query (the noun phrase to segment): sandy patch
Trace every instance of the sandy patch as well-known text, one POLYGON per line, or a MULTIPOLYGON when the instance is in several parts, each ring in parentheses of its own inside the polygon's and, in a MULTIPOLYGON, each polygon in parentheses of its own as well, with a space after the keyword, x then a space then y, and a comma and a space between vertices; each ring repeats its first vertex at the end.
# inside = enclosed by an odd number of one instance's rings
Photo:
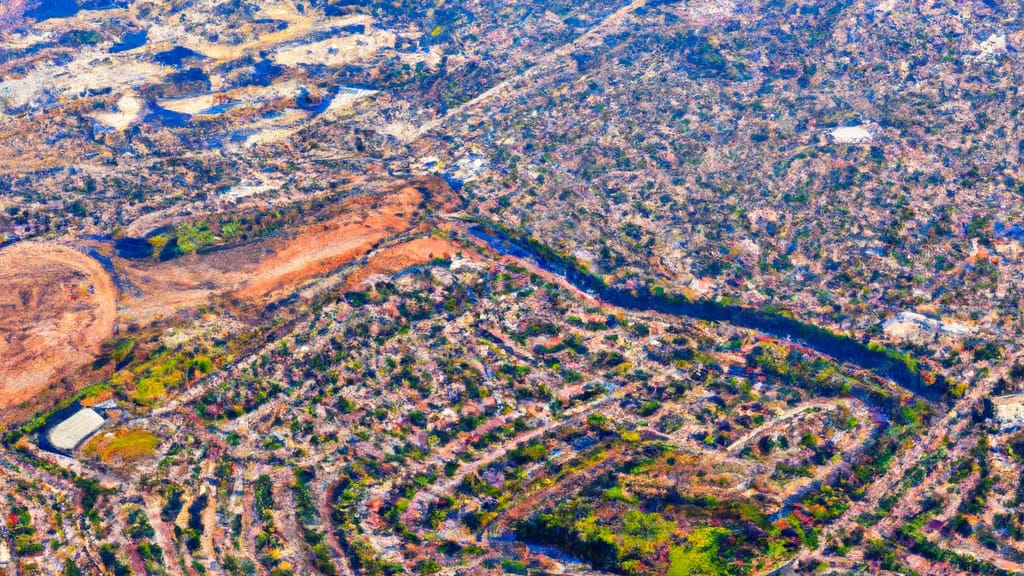
POLYGON ((171 69, 144 61, 108 60, 97 63, 105 54, 93 51, 83 54, 70 63, 62 66, 42 65, 23 77, 0 82, 0 103, 5 107, 20 107, 36 102, 46 94, 56 94, 61 97, 73 98, 84 92, 115 86, 122 88, 156 82, 165 77, 171 69))
POLYGON ((376 95, 378 91, 372 90, 349 88, 341 88, 328 107, 322 115, 326 118, 331 118, 339 116, 343 112, 351 109, 357 101, 376 95))
POLYGON ((313 114, 303 110, 291 108, 282 110, 280 115, 275 117, 262 119, 248 127, 255 132, 248 136, 242 146, 252 146, 271 143, 286 140, 304 127, 306 122, 313 114))
POLYGON ((200 255, 189 255, 167 262, 151 264, 118 260, 118 265, 126 279, 141 291, 140 297, 125 297, 122 303, 121 321, 143 325, 172 316, 180 311, 204 305, 223 295, 250 301, 264 301, 281 297, 367 254, 381 242, 411 229, 423 196, 414 186, 403 186, 379 197, 357 196, 347 199, 334 218, 298 229, 290 236, 200 255))
POLYGON ((260 183, 242 184, 234 186, 220 197, 223 201, 234 201, 253 196, 261 195, 279 189, 282 184, 281 182, 275 182, 273 183, 260 183))
MULTIPOLYGON (((215 60, 222 61, 236 60, 246 55, 274 49, 283 44, 299 40, 314 32, 335 27, 361 24, 370 25, 373 21, 372 16, 358 15, 337 18, 316 19, 295 13, 287 15, 288 28, 262 35, 251 41, 234 45, 209 42, 193 34, 189 34, 177 26, 154 27, 149 30, 153 41, 165 41, 188 48, 215 60)), ((279 14, 284 15, 286 11, 279 14)))
POLYGON ((287 139, 299 131, 303 127, 299 126, 291 126, 289 127, 279 127, 262 129, 246 138, 243 146, 254 146, 262 144, 269 144, 282 141, 287 139))
POLYGON ((158 103, 163 108, 179 113, 194 115, 204 113, 210 114, 209 109, 222 105, 227 107, 296 97, 299 93, 299 86, 294 80, 264 87, 260 86, 204 94, 193 97, 163 100, 158 103))
POLYGON ((380 30, 374 30, 367 33, 333 38, 321 41, 279 48, 271 57, 276 63, 288 66, 296 66, 302 64, 320 64, 336 67, 367 59, 383 48, 394 48, 396 37, 394 33, 380 30))
POLYGON ((133 94, 125 94, 118 101, 116 105, 116 111, 97 114, 93 116, 94 119, 108 127, 118 131, 123 130, 132 125, 140 119, 140 113, 143 108, 143 102, 133 94))

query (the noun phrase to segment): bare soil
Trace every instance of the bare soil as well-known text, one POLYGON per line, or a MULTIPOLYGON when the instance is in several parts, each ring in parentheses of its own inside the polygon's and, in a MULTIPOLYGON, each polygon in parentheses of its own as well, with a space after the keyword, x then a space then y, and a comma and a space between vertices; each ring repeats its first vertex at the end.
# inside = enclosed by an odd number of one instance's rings
POLYGON ((98 352, 101 343, 112 335, 116 316, 116 289, 111 278, 95 260, 73 249, 58 245, 25 242, 0 250, 0 276, 3 288, 0 292, 0 410, 7 409, 34 398, 52 382, 93 358, 98 352))
POLYGON ((450 257, 460 251, 461 247, 450 240, 432 238, 417 238, 401 244, 381 250, 368 259, 367 263, 348 277, 344 288, 351 289, 358 287, 360 283, 375 274, 390 274, 413 266, 425 264, 436 258, 450 257))
MULTIPOLYGON (((301 234, 283 243, 272 256, 260 262, 253 274, 234 292, 238 297, 249 298, 273 295, 283 290, 296 287, 312 277, 319 276, 366 254, 378 243, 412 228, 414 214, 423 198, 417 189, 408 185, 369 205, 342 215, 324 224, 308 228, 301 234)), ((366 201, 362 198, 355 198, 353 203, 366 201)))
POLYGON ((257 303, 282 297, 303 285, 367 254, 381 241, 410 230, 423 196, 413 186, 403 186, 381 197, 357 196, 347 199, 334 218, 305 227, 288 236, 206 254, 185 256, 169 262, 149 264, 117 260, 117 265, 123 276, 141 291, 140 297, 125 297, 121 303, 124 307, 122 321, 144 325, 170 317, 182 310, 197 308, 220 296, 257 303))

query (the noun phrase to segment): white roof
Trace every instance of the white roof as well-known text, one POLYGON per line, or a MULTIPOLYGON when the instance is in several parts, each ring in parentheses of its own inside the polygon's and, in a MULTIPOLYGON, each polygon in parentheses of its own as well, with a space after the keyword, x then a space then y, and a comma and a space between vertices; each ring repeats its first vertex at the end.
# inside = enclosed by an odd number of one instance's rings
POLYGON ((872 140, 872 135, 864 126, 849 126, 836 128, 829 132, 830 136, 838 143, 857 143, 872 140))
POLYGON ((103 417, 91 408, 83 408, 50 430, 48 437, 51 444, 56 448, 62 450, 72 450, 84 440, 102 427, 105 421, 103 417))

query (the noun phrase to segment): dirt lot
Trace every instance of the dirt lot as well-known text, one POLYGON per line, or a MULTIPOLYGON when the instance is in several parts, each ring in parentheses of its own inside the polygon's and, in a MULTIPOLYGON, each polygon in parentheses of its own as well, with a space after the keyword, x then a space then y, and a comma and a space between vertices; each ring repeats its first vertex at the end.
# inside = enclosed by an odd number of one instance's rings
POLYGON ((141 291, 140 297, 125 297, 121 303, 124 307, 121 317, 123 321, 143 325, 169 317, 184 309, 195 308, 221 296, 258 304, 285 296, 302 285, 365 255, 383 240, 410 230, 414 225, 414 216, 424 197, 413 186, 403 186, 379 198, 356 196, 345 201, 334 218, 296 231, 284 237, 202 255, 192 255, 159 264, 147 264, 120 260, 116 263, 126 279, 141 291))
POLYGON ((10 408, 35 397, 50 384, 91 359, 98 352, 101 342, 112 335, 116 314, 116 289, 110 277, 95 260, 75 250, 58 245, 26 242, 0 250, 0 274, 4 288, 0 293, 0 410, 10 408))
POLYGON ((350 200, 355 209, 317 227, 311 227, 299 235, 281 244, 272 256, 262 261, 251 276, 236 290, 236 296, 250 298, 276 294, 283 290, 296 287, 311 278, 325 273, 366 254, 381 240, 409 230, 413 225, 413 215, 424 197, 413 187, 406 186, 368 205, 369 198, 359 197, 350 200))

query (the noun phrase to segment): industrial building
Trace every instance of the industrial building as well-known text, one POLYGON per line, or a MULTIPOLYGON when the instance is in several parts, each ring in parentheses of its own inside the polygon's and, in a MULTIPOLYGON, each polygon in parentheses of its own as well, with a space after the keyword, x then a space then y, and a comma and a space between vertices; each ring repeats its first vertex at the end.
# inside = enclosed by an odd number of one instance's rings
POLYGON ((106 421, 97 411, 91 408, 82 408, 69 417, 52 428, 47 435, 50 444, 58 450, 71 451, 102 427, 106 421))

